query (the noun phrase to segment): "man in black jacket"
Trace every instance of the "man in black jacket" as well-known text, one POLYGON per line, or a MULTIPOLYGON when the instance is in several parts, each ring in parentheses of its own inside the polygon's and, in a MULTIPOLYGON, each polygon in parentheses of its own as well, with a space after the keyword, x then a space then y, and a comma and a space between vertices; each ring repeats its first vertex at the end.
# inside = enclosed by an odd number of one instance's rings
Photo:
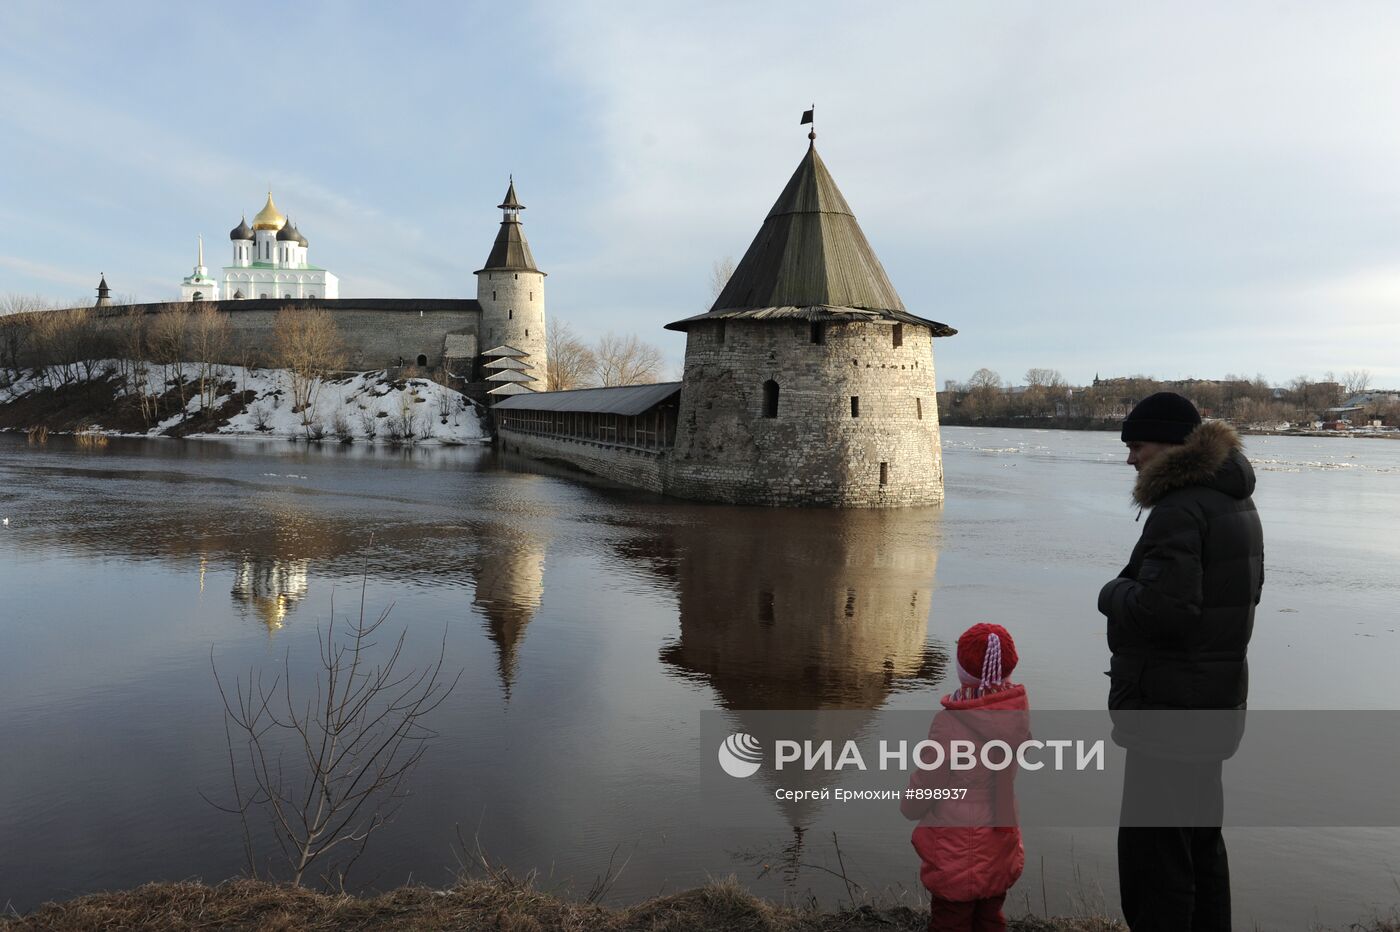
POLYGON ((1161 929, 1176 932, 1231 929, 1228 863, 1220 827, 1223 804, 1220 763, 1234 752, 1241 734, 1227 712, 1177 718, 1163 728, 1155 726, 1164 716, 1140 716, 1136 710, 1237 710, 1242 717, 1248 690, 1246 652, 1263 583, 1263 536, 1252 498, 1256 479, 1235 431, 1222 421, 1203 422, 1191 402, 1173 393, 1158 393, 1138 403, 1123 424, 1122 436, 1138 474, 1133 493, 1135 503, 1151 512, 1126 567, 1099 592, 1098 608, 1106 617, 1111 660, 1109 707, 1115 715, 1114 741, 1128 749, 1118 855, 1122 909, 1132 932, 1161 929), (1161 828, 1143 816, 1171 813, 1161 828))

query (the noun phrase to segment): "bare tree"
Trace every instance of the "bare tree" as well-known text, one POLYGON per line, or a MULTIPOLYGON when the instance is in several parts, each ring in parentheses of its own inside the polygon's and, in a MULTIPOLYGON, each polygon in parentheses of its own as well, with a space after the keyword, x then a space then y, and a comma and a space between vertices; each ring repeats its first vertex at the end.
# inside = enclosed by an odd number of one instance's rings
POLYGON ((1065 384, 1065 380, 1059 370, 1048 368, 1030 368, 1025 374, 1025 379, 1027 386, 1035 388, 1062 388, 1065 384))
POLYGON ((213 406, 220 378, 219 364, 227 353, 231 339, 231 329, 228 317, 207 304, 203 304, 194 314, 190 324, 190 337, 189 341, 192 361, 198 365, 201 409, 206 410, 213 406))
POLYGON ((112 335, 124 396, 135 399, 145 424, 149 426, 155 413, 154 400, 148 392, 149 356, 147 315, 139 309, 130 308, 112 321, 112 335))
POLYGON ((147 343, 152 361, 162 366, 165 386, 174 381, 178 387, 182 410, 187 400, 183 364, 187 356, 190 312, 189 304, 173 303, 163 307, 150 324, 147 336, 147 343))
POLYGON ((1029 413, 1036 415, 1051 415, 1055 414, 1054 395, 1063 396, 1064 378, 1058 370, 1047 368, 1029 368, 1024 375, 1027 387, 1026 398, 1029 413))
POLYGON ((999 389, 1003 384, 1000 375, 994 371, 984 367, 976 370, 970 378, 968 383, 970 390, 975 391, 981 390, 983 391, 999 389))
POLYGON ((10 369, 14 378, 18 378, 21 370, 35 349, 35 337, 38 321, 37 312, 50 309, 50 303, 38 295, 7 294, 0 297, 0 369, 10 369))
POLYGON ((735 271, 736 265, 732 256, 725 256, 714 261, 710 275, 710 298, 707 309, 716 301, 735 271))
POLYGON ((998 373, 984 367, 975 371, 969 379, 968 409, 973 415, 982 417, 999 414, 1002 406, 1003 398, 1000 390, 1003 383, 998 373))
POLYGON ((553 317, 547 324, 547 366, 546 391, 558 391, 582 387, 595 368, 595 361, 592 350, 582 342, 567 323, 553 317))
POLYGON ((1350 370, 1344 373, 1342 382, 1345 392, 1349 396, 1364 392, 1369 388, 1371 377, 1369 370, 1363 369, 1359 370, 1350 370))
POLYGON ((318 629, 320 671, 304 696, 293 688, 290 653, 270 685, 254 670, 227 688, 210 657, 222 701, 234 803, 226 806, 204 797, 218 809, 240 816, 245 857, 252 876, 286 877, 299 886, 310 869, 319 868, 322 881, 343 891, 347 874, 366 847, 373 832, 391 820, 407 793, 404 781, 421 760, 434 734, 424 722, 455 688, 461 672, 449 683, 443 681, 446 631, 436 659, 422 668, 399 672, 407 631, 381 651, 374 637, 389 615, 388 609, 372 622, 365 621, 363 581, 359 617, 338 630, 334 615, 324 629, 318 629), (258 814, 264 816, 282 856, 286 869, 274 868, 265 857, 260 871, 253 836, 258 814), (289 748, 290 761, 281 755, 289 748))
POLYGON ((299 308, 288 306, 279 311, 274 321, 274 358, 277 365, 291 373, 294 411, 300 413, 303 426, 309 428, 315 418, 315 406, 323 379, 345 365, 345 351, 332 314, 321 308, 299 308))
POLYGON ((596 382, 603 386, 621 386, 639 384, 655 379, 663 363, 662 353, 657 347, 639 340, 634 334, 621 337, 608 333, 599 340, 593 351, 595 362, 593 372, 596 382))
POLYGON ((91 308, 79 307, 38 312, 33 315, 34 326, 32 336, 39 363, 45 366, 45 376, 51 384, 65 385, 78 380, 81 373, 91 377, 99 345, 96 322, 91 308))

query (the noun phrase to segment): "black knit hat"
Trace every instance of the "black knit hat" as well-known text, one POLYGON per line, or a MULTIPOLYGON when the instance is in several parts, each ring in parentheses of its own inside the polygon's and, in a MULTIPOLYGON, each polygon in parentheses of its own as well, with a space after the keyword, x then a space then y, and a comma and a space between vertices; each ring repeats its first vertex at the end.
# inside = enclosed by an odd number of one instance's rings
POLYGON ((1177 444, 1183 443, 1194 428, 1201 423, 1200 414, 1192 403, 1181 395, 1170 392, 1159 392, 1140 401, 1123 422, 1121 436, 1122 442, 1143 441, 1177 444))

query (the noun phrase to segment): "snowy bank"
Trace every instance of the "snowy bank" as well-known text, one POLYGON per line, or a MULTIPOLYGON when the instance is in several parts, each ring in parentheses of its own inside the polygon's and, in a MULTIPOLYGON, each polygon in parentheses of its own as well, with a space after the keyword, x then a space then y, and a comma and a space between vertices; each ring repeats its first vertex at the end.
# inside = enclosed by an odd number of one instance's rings
POLYGON ((221 365, 206 373, 208 404, 200 391, 201 366, 191 363, 168 366, 105 359, 66 373, 66 380, 35 370, 21 370, 19 377, 0 381, 0 416, 7 412, 0 425, 21 429, 41 424, 56 432, 68 430, 117 435, 205 437, 255 436, 343 442, 436 443, 468 443, 489 440, 477 407, 459 392, 425 378, 394 379, 384 370, 345 374, 336 378, 314 379, 298 389, 294 375, 288 370, 221 365), (298 406, 293 397, 309 400, 298 406))

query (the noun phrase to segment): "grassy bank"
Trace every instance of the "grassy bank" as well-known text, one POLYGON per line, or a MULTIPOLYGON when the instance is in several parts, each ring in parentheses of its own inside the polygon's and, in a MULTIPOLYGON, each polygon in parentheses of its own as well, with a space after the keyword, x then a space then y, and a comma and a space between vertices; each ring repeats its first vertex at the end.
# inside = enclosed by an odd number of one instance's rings
MULTIPOLYGON (((3 928, 29 930, 89 929, 252 930, 473 930, 498 929, 507 932, 544 932, 548 930, 623 932, 679 932, 721 930, 760 932, 910 932, 926 928, 927 914, 907 907, 825 913, 773 905, 755 898, 734 881, 721 882, 619 908, 567 901, 526 884, 500 880, 468 881, 444 891, 410 885, 376 897, 335 896, 241 879, 213 887, 193 882, 152 884, 131 891, 90 895, 65 903, 47 904, 29 915, 4 921, 3 928)), ((1010 923, 1016 932, 1110 932, 1124 927, 1103 919, 1022 920, 1010 923)))
MULTIPOLYGON (((192 882, 152 884, 131 891, 90 895, 64 903, 49 903, 28 915, 0 920, 0 928, 20 930, 141 929, 198 930, 228 929, 279 932, 294 930, 504 930, 508 932, 544 932, 548 930, 623 932, 680 932, 722 930, 749 932, 913 932, 927 927, 925 911, 902 906, 879 909, 868 907, 832 913, 773 905, 751 895, 732 879, 618 908, 569 901, 521 882, 496 879, 464 882, 444 891, 411 885, 374 897, 338 896, 241 879, 213 886, 192 882)), ((1043 919, 1028 916, 1010 921, 1012 932, 1123 932, 1123 924, 1100 917, 1043 919)), ((1354 932, 1400 932, 1400 925, 1392 917, 1347 926, 1354 932)))

